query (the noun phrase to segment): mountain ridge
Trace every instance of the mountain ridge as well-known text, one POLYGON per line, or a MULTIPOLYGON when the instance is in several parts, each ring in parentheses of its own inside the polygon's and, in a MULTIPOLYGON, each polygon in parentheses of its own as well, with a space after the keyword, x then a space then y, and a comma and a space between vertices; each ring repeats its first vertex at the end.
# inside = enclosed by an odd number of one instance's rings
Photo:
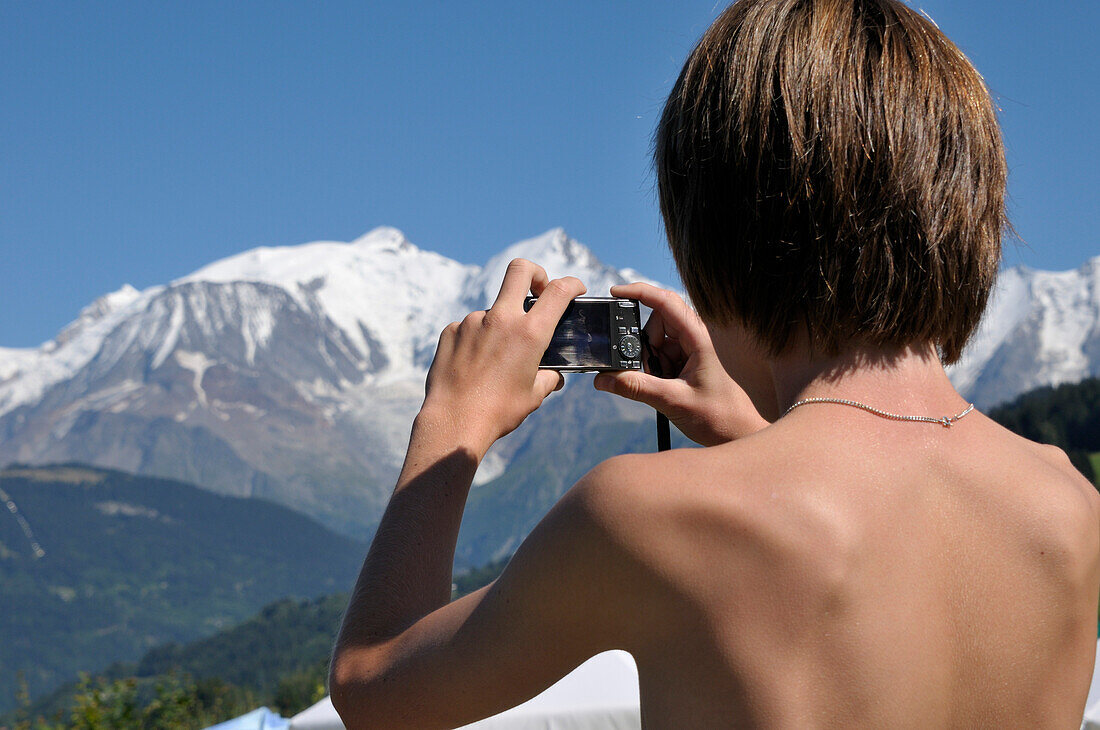
MULTIPOLYGON (((509 246, 481 266, 459 263, 411 244, 398 229, 380 227, 349 243, 317 242, 296 246, 260 247, 216 261, 169 283, 139 291, 127 286, 95 300, 53 341, 34 351, 0 351, 0 462, 40 463, 77 460, 138 473, 185 479, 225 494, 263 496, 294 507, 347 534, 365 538, 396 476, 440 330, 448 323, 493 302, 506 264, 517 255, 537 258, 553 275, 580 274, 595 295, 627 280, 559 228, 509 246)), ((480 485, 500 475, 512 455, 509 443, 495 447, 477 478, 480 485)), ((620 415, 625 411, 617 405, 602 409, 620 415)), ((591 392, 594 401, 611 397, 591 392)))
MULTIPOLYGON (((644 278, 632 270, 612 268, 559 227, 509 245, 481 265, 462 263, 412 244, 399 229, 382 226, 348 243, 321 241, 292 246, 258 247, 215 261, 169 283, 138 290, 126 285, 91 302, 56 338, 38 348, 0 349, 0 464, 76 461, 195 483, 222 494, 264 496, 297 509, 348 535, 368 538, 399 469, 439 332, 447 323, 492 303, 509 260, 518 256, 538 261, 553 276, 576 274, 588 285, 590 295, 606 294, 611 285, 644 278)), ((1003 271, 981 328, 949 376, 982 409, 1030 388, 1100 374, 1100 256, 1071 272, 1041 272, 1018 267, 1003 271)), ((540 506, 564 489, 558 479, 581 463, 559 468, 564 455, 546 450, 570 447, 557 433, 619 429, 621 447, 646 448, 650 439, 647 409, 592 390, 586 376, 571 376, 566 389, 490 451, 474 482, 500 498, 471 500, 486 513, 469 521, 498 536, 512 528, 490 525, 494 513, 512 513, 517 487, 506 474, 510 463, 540 464, 554 490, 536 500, 540 506)), ((483 562, 501 551, 499 546, 467 553, 471 563, 483 562)), ((524 515, 505 542, 519 540, 533 515, 524 515)))

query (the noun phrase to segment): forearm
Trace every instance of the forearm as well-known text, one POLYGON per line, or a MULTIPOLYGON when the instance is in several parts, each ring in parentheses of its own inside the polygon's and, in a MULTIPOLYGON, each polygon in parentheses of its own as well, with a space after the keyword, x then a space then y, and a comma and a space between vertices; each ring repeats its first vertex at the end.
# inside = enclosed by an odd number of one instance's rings
POLYGON ((387 664, 386 653, 404 631, 449 602, 455 546, 465 502, 479 462, 493 442, 513 430, 565 381, 559 373, 539 370, 539 360, 569 302, 586 291, 582 283, 571 277, 550 282, 542 268, 519 258, 510 263, 496 301, 490 310, 473 312, 444 328, 426 379, 426 400, 413 426, 409 448, 396 488, 382 519, 349 602, 335 650, 332 671, 335 687, 346 689, 349 682, 365 682, 387 664), (528 311, 523 302, 528 290, 539 299, 528 311))
POLYGON ((455 416, 426 409, 421 411, 414 424, 406 457, 398 482, 380 523, 348 605, 337 648, 370 644, 395 635, 450 600, 455 546, 468 491, 485 448, 455 416))

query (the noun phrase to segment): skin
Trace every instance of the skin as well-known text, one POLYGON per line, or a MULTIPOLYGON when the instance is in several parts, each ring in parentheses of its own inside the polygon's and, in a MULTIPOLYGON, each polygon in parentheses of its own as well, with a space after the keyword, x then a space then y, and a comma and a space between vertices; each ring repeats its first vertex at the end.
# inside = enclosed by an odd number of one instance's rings
POLYGON ((519 259, 510 266, 495 306, 443 331, 404 467, 355 589, 336 646, 330 677, 332 700, 348 728, 453 728, 499 712, 533 697, 593 654, 616 647, 632 652, 638 665, 645 728, 722 727, 977 727, 1078 728, 1094 663, 1100 568, 1100 497, 1058 449, 1021 439, 974 411, 953 426, 897 422, 842 405, 810 404, 779 417, 796 399, 813 396, 850 398, 898 413, 941 416, 959 413, 967 404, 950 385, 930 345, 890 349, 852 346, 836 357, 819 358, 797 341, 780 358, 766 358, 751 336, 736 325, 705 324, 675 294, 642 284, 614 288, 612 294, 639 299, 655 311, 647 327, 669 379, 633 372, 597 376, 595 387, 656 406, 703 448, 615 457, 599 465, 568 491, 525 540, 497 582, 449 603, 455 538, 473 474, 491 443, 520 424, 562 380, 536 367, 559 315, 584 286, 573 278, 548 282, 543 269, 519 259), (526 316, 521 302, 528 289, 541 298, 526 316))

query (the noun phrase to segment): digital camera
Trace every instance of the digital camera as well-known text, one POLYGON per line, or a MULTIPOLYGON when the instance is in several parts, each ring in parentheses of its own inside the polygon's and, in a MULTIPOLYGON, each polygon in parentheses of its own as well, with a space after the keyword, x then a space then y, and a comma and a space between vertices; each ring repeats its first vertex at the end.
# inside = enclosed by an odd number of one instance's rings
MULTIPOLYGON (((642 369, 643 346, 639 304, 636 300, 599 297, 578 297, 571 302, 556 327, 551 341, 540 362, 540 368, 569 372, 592 372, 642 369)), ((528 296, 524 305, 525 311, 529 310, 537 298, 528 296)))

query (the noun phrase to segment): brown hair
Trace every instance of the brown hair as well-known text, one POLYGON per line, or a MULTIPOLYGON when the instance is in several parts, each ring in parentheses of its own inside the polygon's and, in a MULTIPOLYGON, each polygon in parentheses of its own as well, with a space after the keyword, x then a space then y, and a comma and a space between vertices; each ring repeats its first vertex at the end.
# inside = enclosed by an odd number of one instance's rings
POLYGON ((877 345, 936 344, 945 363, 956 361, 982 314, 997 273, 1002 235, 1009 225, 1004 210, 1007 168, 993 104, 982 78, 958 48, 936 26, 897 0, 740 0, 718 17, 688 58, 666 104, 655 135, 655 158, 661 209, 670 246, 688 294, 704 318, 724 324, 736 317, 776 355, 784 350, 798 327, 806 328, 812 348, 832 355, 854 341, 877 345))

